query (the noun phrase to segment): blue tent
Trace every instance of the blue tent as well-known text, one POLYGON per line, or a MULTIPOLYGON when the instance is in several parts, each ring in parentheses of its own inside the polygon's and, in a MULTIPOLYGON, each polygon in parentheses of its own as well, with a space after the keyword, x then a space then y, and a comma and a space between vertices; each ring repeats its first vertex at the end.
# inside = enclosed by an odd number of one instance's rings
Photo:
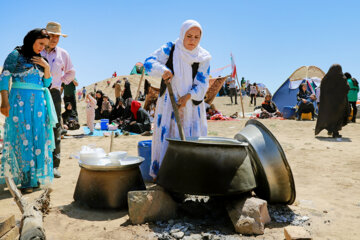
MULTIPOLYGON (((315 88, 319 86, 321 80, 319 79, 304 79, 300 81, 296 81, 295 83, 290 81, 290 79, 287 79, 275 93, 272 99, 275 103, 279 110, 283 113, 284 113, 284 107, 295 107, 297 104, 297 93, 299 92, 299 88, 300 84, 305 83, 307 83, 307 89, 310 93, 315 94, 315 88)), ((315 110, 317 106, 317 105, 315 100, 314 104, 315 110)))
POLYGON ((286 106, 295 106, 297 103, 297 98, 296 96, 298 92, 298 89, 290 89, 289 84, 290 86, 290 79, 287 79, 274 94, 272 99, 275 103, 279 110, 279 111, 283 112, 283 108, 286 106))
POLYGON ((321 69, 315 66, 303 66, 296 70, 279 88, 273 95, 272 99, 278 107, 279 111, 284 112, 284 107, 287 106, 294 107, 297 103, 297 94, 299 90, 298 88, 302 82, 307 82, 308 90, 314 94, 315 87, 319 86, 321 81, 325 74, 321 69))

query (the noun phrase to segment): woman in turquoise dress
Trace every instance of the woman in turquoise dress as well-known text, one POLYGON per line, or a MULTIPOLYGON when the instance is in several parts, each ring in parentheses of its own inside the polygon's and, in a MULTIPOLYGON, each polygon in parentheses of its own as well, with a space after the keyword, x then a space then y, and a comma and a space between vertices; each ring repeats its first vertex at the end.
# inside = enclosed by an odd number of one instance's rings
POLYGON ((32 189, 39 186, 39 184, 48 185, 53 180, 53 167, 52 152, 54 148, 54 141, 53 128, 57 121, 56 114, 51 96, 47 87, 51 84, 51 78, 49 65, 44 58, 40 57, 40 53, 49 42, 49 35, 45 29, 34 29, 25 36, 23 46, 15 48, 6 58, 0 78, 1 104, 1 113, 7 117, 4 126, 4 146, 0 168, 0 183, 4 183, 4 177, 12 177, 16 184, 21 184, 21 189, 25 192, 32 192, 32 189), (9 88, 11 77, 12 79, 11 90, 9 95, 9 88))

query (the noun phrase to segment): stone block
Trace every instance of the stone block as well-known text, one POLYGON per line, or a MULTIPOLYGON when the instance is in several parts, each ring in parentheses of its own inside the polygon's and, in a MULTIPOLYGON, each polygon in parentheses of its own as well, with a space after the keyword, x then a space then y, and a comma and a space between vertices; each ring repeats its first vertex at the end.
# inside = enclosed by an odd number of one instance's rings
POLYGON ((287 226, 289 227, 285 227, 284 230, 285 239, 288 240, 310 240, 312 239, 310 235, 303 227, 297 226, 287 226))
POLYGON ((0 216, 0 237, 2 237, 3 236, 13 228, 15 227, 15 219, 14 215, 9 215, 7 216, 0 216))
POLYGON ((267 202, 264 200, 252 197, 250 198, 245 198, 234 201, 229 202, 227 205, 227 209, 230 219, 231 219, 237 233, 248 235, 257 235, 264 234, 264 225, 271 221, 268 211, 267 206, 267 202))
POLYGON ((0 237, 0 240, 13 240, 18 239, 19 233, 19 228, 15 226, 16 227, 14 227, 8 232, 4 235, 5 236, 0 237))
POLYGON ((128 193, 128 199, 129 215, 130 221, 134 224, 141 224, 147 222, 163 221, 171 219, 176 217, 177 208, 177 204, 167 192, 159 187, 153 190, 137 191, 132 191, 128 193))

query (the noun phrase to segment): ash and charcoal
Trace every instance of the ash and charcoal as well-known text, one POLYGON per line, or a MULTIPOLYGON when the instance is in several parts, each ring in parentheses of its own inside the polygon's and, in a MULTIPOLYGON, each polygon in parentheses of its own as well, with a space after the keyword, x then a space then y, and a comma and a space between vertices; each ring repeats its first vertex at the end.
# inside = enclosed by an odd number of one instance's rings
POLYGON ((233 227, 232 223, 227 213, 223 199, 219 198, 211 198, 204 196, 200 196, 188 195, 185 199, 179 206, 179 218, 177 219, 166 221, 158 221, 152 224, 151 227, 154 232, 156 237, 161 240, 180 239, 195 240, 199 239, 218 240, 230 240, 241 239, 241 235, 235 233, 233 227))
POLYGON ((310 219, 308 216, 302 216, 293 212, 288 206, 276 205, 268 205, 268 211, 271 218, 272 223, 276 222, 277 223, 285 223, 291 225, 297 226, 301 226, 307 223, 310 219))
MULTIPOLYGON (((228 240, 243 239, 243 235, 235 233, 232 223, 225 208, 226 198, 217 198, 200 196, 188 195, 185 199, 179 206, 179 215, 178 219, 174 219, 167 221, 158 221, 150 225, 159 240, 181 239, 194 240, 200 239, 219 240, 228 240)), ((307 224, 310 220, 308 216, 302 216, 293 212, 289 207, 280 205, 268 205, 268 210, 271 217, 272 223, 284 224, 289 225, 299 226, 307 224)))

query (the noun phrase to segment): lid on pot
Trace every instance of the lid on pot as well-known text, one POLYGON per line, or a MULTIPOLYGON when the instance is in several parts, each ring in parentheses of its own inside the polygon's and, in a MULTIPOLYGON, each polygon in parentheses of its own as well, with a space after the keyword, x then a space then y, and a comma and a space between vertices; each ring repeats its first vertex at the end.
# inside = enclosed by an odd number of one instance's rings
POLYGON ((240 132, 236 134, 234 138, 240 141, 245 141, 249 143, 249 148, 248 148, 250 157, 253 164, 253 168, 257 183, 257 188, 254 189, 255 193, 261 198, 265 199, 270 203, 292 204, 295 200, 296 196, 295 185, 291 169, 284 152, 280 144, 272 133, 259 121, 252 119, 246 123, 244 128, 240 132))

